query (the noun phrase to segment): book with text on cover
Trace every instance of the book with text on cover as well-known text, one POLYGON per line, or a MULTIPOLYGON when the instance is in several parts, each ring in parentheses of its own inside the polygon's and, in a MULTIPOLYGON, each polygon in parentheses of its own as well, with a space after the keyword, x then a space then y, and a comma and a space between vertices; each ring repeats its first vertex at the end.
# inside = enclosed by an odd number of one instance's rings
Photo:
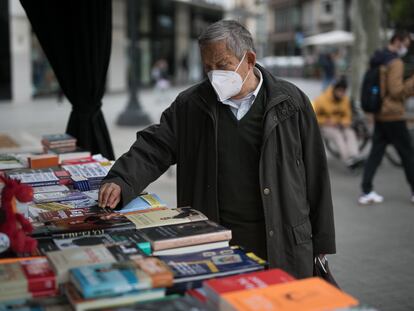
POLYGON ((150 255, 151 253, 151 247, 150 242, 148 242, 138 230, 126 230, 124 231, 114 232, 110 234, 95 235, 87 236, 81 236, 64 239, 43 239, 39 240, 38 246, 38 250, 40 254, 46 254, 47 252, 66 249, 82 247, 83 246, 90 246, 102 244, 106 246, 115 245, 128 244, 133 243, 139 247, 145 254, 150 255))
POLYGON ((142 234, 151 242, 153 251, 158 251, 189 246, 195 246, 200 244, 204 244, 231 240, 231 231, 216 223, 209 220, 199 221, 186 223, 141 229, 142 234))
POLYGON ((123 294, 134 291, 141 290, 145 290, 153 288, 159 288, 171 286, 173 282, 173 277, 172 273, 169 269, 163 262, 156 258, 142 258, 136 261, 133 260, 124 262, 116 263, 100 264, 83 267, 74 268, 70 270, 70 279, 71 281, 84 298, 98 298, 123 294))
POLYGON ((57 286, 53 269, 45 258, 33 258, 35 259, 21 260, 17 262, 0 264, 0 301, 7 301, 13 298, 17 299, 31 297, 37 297, 47 295, 52 295, 56 294, 57 286))
POLYGON ((200 212, 194 209, 187 207, 179 208, 157 210, 149 209, 147 213, 141 213, 127 214, 126 216, 129 220, 135 224, 137 229, 141 229, 145 228, 177 224, 185 223, 189 222, 207 220, 207 217, 200 212))
POLYGON ((103 245, 87 246, 76 248, 48 252, 46 255, 54 270, 57 276, 58 284, 68 281, 69 277, 68 271, 72 268, 103 263, 114 263, 118 261, 125 261, 136 258, 139 258, 146 255, 134 244, 128 244, 105 246, 103 245))
POLYGON ((174 283, 177 290, 187 290, 193 288, 201 287, 201 281, 208 279, 249 272, 263 270, 266 262, 251 253, 246 253, 241 249, 236 247, 223 248, 200 252, 178 255, 159 256, 170 268, 174 274, 174 283))
POLYGON ((122 215, 115 213, 100 215, 90 215, 70 218, 52 221, 47 222, 41 225, 35 224, 35 228, 31 235, 37 239, 44 239, 57 238, 61 239, 66 238, 70 238, 80 236, 99 235, 118 231, 135 229, 135 224, 122 215))
POLYGON ((137 197, 130 202, 119 211, 122 213, 127 213, 132 211, 143 210, 151 208, 165 207, 167 206, 165 202, 157 195, 154 193, 149 193, 147 194, 143 194, 137 197))
POLYGON ((290 282, 282 284, 277 284, 255 289, 232 292, 222 295, 221 311, 279 310, 280 311, 294 311, 298 310, 305 311, 320 311, 333 310, 346 307, 356 306, 359 302, 354 298, 319 278, 315 277, 290 282))
POLYGON ((250 290, 250 289, 266 287, 270 285, 289 282, 295 280, 295 278, 284 271, 280 269, 269 269, 269 270, 247 273, 238 275, 215 279, 208 280, 203 283, 203 287, 207 297, 217 308, 219 305, 220 299, 220 295, 241 290, 250 290))

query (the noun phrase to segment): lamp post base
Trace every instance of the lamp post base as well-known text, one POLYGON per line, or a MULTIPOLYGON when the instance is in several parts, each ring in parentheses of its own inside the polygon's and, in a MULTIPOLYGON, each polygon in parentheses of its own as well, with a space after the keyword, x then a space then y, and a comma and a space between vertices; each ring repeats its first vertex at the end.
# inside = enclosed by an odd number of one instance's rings
POLYGON ((117 120, 117 125, 124 126, 143 126, 150 125, 151 121, 148 115, 144 112, 136 107, 133 108, 127 107, 127 109, 120 114, 117 120))

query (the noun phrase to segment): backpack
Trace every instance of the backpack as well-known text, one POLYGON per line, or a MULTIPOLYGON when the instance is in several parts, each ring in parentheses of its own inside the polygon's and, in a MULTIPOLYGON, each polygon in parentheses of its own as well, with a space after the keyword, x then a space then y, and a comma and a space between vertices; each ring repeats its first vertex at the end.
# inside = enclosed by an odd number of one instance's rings
POLYGON ((380 111, 382 103, 381 89, 380 84, 380 65, 372 66, 365 72, 362 85, 361 96, 361 107, 365 112, 372 113, 376 113, 380 111))

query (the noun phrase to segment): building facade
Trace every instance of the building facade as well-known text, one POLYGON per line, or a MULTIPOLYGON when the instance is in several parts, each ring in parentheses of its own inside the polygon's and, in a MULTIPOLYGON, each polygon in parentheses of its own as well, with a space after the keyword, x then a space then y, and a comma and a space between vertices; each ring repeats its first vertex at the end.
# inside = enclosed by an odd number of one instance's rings
POLYGON ((301 44, 304 37, 334 30, 345 30, 350 31, 350 10, 351 0, 270 0, 268 13, 269 47, 267 54, 279 56, 286 55, 301 55, 301 44))
MULTIPOLYGON (((182 83, 187 83, 199 80, 203 76, 197 42, 197 37, 207 25, 223 18, 229 5, 226 1, 214 0, 140 0, 136 12, 139 46, 139 76, 142 86, 152 86, 151 70, 156 61, 163 58, 168 64, 168 75, 173 82, 182 83)), ((19 1, 11 0, 0 0, 0 102, 11 101, 21 103, 27 102, 38 96, 56 94, 59 90, 59 85, 36 37, 31 28, 30 23, 19 1)), ((126 0, 113 0, 113 11, 112 48, 106 87, 108 92, 126 92, 128 81, 128 61, 127 48, 128 44, 127 29, 127 17, 126 13, 128 9, 126 0)))

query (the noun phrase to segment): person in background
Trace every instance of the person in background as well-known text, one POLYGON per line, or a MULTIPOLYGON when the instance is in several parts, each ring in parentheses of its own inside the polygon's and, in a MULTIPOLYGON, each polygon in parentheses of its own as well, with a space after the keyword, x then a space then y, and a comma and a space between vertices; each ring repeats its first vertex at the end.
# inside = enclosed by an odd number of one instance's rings
POLYGON ((338 50, 334 49, 330 51, 325 53, 320 54, 319 59, 319 65, 322 71, 322 91, 326 90, 334 81, 336 74, 336 69, 335 60, 338 54, 338 50))
POLYGON ((414 75, 404 81, 404 64, 401 58, 407 53, 411 41, 410 34, 405 31, 398 31, 392 37, 387 47, 381 50, 375 52, 370 61, 371 66, 380 66, 380 74, 382 102, 380 112, 374 115, 375 124, 371 150, 364 169, 362 184, 362 194, 357 201, 363 205, 383 202, 384 198, 373 190, 373 179, 384 155, 387 145, 392 144, 396 149, 401 159, 407 180, 411 188, 411 202, 414 202, 414 158, 413 147, 405 118, 405 102, 408 97, 414 95, 414 75))
POLYGON ((359 152, 358 143, 355 131, 351 128, 352 118, 352 109, 350 99, 346 94, 347 88, 347 84, 346 80, 342 78, 329 87, 318 97, 313 102, 314 109, 317 116, 318 122, 321 128, 322 134, 326 139, 333 142, 338 149, 341 159, 346 165, 348 167, 352 169, 361 164, 363 160, 359 152))
POLYGON ((232 230, 232 244, 240 245, 268 261, 271 268, 278 267, 299 278, 313 276, 314 260, 335 252, 335 238, 333 210, 328 169, 323 143, 313 109, 307 97, 293 84, 277 78, 256 63, 256 55, 252 36, 244 26, 235 21, 223 20, 208 26, 198 39, 203 65, 208 78, 182 92, 163 113, 159 124, 153 125, 137 133, 137 138, 131 149, 117 160, 104 180, 99 192, 99 203, 101 207, 120 208, 134 198, 173 164, 177 164, 177 206, 191 206, 205 214, 208 218, 232 230))

